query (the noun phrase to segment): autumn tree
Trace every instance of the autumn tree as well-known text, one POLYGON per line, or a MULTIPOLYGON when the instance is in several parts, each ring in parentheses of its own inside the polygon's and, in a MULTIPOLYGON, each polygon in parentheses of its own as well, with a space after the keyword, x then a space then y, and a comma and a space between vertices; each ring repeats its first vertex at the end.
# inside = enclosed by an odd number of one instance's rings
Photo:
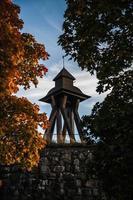
POLYGON ((37 165, 39 161, 39 153, 41 149, 45 147, 46 143, 38 131, 38 126, 40 126, 44 129, 48 126, 48 121, 45 113, 43 114, 39 113, 39 108, 37 104, 33 104, 23 97, 19 99, 15 94, 19 90, 19 86, 23 86, 25 90, 29 88, 31 83, 37 86, 39 77, 43 77, 46 73, 47 69, 44 65, 40 64, 40 60, 46 60, 48 57, 48 53, 47 53, 43 44, 39 44, 31 34, 26 33, 22 33, 23 21, 19 17, 20 10, 19 6, 15 5, 11 0, 2 0, 0 3, 0 165, 11 165, 15 164, 19 165, 23 169, 31 170, 32 167, 37 165))
POLYGON ((133 16, 133 4, 131 0, 107 0, 109 1, 101 0, 66 0, 67 6, 64 17, 63 29, 63 33, 59 38, 59 43, 70 57, 77 61, 80 67, 87 70, 92 74, 95 74, 99 80, 97 88, 97 92, 101 93, 108 90, 110 92, 102 103, 97 103, 94 107, 90 116, 83 116, 83 125, 84 131, 88 136, 89 140, 96 144, 95 159, 94 166, 96 169, 96 174, 103 183, 104 191, 106 191, 107 199, 119 199, 123 200, 128 199, 132 199, 133 195, 132 191, 133 179, 131 171, 131 167, 133 163, 133 153, 132 148, 133 138, 132 123, 133 115, 132 111, 133 107, 133 72, 132 68, 133 54, 133 44, 132 35, 133 25, 132 20, 133 16))

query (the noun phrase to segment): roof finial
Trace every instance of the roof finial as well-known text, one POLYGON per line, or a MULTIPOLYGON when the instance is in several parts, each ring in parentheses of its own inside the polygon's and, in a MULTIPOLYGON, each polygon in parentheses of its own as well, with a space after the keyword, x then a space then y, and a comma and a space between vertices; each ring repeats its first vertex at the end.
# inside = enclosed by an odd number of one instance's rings
POLYGON ((64 57, 66 56, 62 56, 63 62, 63 68, 65 68, 64 63, 64 57))

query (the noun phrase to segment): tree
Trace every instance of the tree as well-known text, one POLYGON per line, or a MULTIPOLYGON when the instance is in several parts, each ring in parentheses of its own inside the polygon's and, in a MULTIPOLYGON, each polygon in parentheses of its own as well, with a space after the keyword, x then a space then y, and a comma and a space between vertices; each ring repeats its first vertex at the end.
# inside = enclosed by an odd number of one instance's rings
POLYGON ((38 131, 38 126, 40 126, 44 129, 47 127, 48 123, 47 117, 45 113, 43 114, 39 113, 39 108, 37 104, 33 104, 23 97, 19 98, 14 94, 19 90, 19 86, 22 86, 26 89, 30 88, 30 84, 32 83, 36 86, 38 83, 37 77, 43 77, 47 71, 47 69, 44 65, 40 64, 40 60, 45 60, 48 58, 48 54, 45 50, 44 45, 38 43, 32 35, 27 33, 22 33, 21 30, 23 27, 23 21, 19 18, 20 8, 9 0, 2 0, 0 3, 0 165, 12 165, 17 164, 24 169, 31 170, 32 167, 37 165, 39 161, 39 154, 41 149, 45 147, 46 143, 38 131))
POLYGON ((67 8, 64 15, 65 19, 63 25, 64 33, 59 38, 59 43, 70 57, 77 61, 79 65, 82 69, 87 69, 91 74, 95 74, 99 80, 97 90, 99 93, 110 90, 110 92, 102 103, 96 103, 90 116, 83 116, 82 121, 83 128, 85 133, 88 137, 88 142, 95 143, 94 159, 93 162, 96 174, 103 184, 104 191, 106 192, 107 199, 119 199, 124 200, 133 198, 132 187, 133 183, 133 179, 131 171, 131 167, 133 164, 133 153, 132 149, 133 137, 132 125, 133 111, 133 76, 132 63, 133 57, 132 48, 133 44, 132 35, 133 25, 132 21, 133 5, 132 0, 120 0, 116 1, 112 0, 107 1, 89 0, 66 0, 67 4, 67 8))
POLYGON ((79 65, 82 69, 87 69, 91 74, 96 73, 96 75, 99 80, 99 84, 98 91, 101 92, 110 88, 114 84, 113 81, 115 77, 119 76, 119 73, 131 67, 133 58, 132 49, 133 45, 132 36, 133 24, 132 22, 133 4, 131 0, 107 0, 109 1, 101 0, 103 1, 95 0, 66 0, 67 6, 64 17, 63 29, 64 33, 59 37, 59 43, 65 51, 67 56, 69 55, 77 61, 79 65))
POLYGON ((132 128, 133 120, 133 93, 132 89, 133 83, 133 71, 127 71, 125 77, 121 76, 119 80, 117 79, 116 87, 113 88, 111 93, 107 95, 105 99, 101 104, 97 103, 94 107, 90 116, 83 116, 82 121, 85 133, 88 137, 88 141, 92 140, 93 137, 93 142, 96 146, 94 153, 94 161, 93 166, 95 169, 96 174, 103 183, 103 187, 108 199, 119 199, 123 200, 127 199, 131 200, 133 196, 133 178, 131 170, 133 163, 133 151, 132 147, 133 141, 133 132, 132 128))

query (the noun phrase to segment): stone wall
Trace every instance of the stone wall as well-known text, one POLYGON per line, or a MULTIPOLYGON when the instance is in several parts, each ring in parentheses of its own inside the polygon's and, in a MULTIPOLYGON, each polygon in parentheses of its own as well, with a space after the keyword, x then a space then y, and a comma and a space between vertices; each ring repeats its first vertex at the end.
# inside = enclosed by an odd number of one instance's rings
POLYGON ((7 170, 5 174, 5 186, 2 190, 1 199, 4 200, 104 200, 105 198, 101 190, 101 184, 97 179, 92 172, 92 165, 93 152, 94 146, 89 146, 81 144, 73 144, 75 145, 67 144, 61 145, 53 144, 46 147, 42 153, 40 162, 39 167, 31 172, 32 173, 27 172, 23 172, 16 167, 10 168, 4 168, 4 170, 7 170))
POLYGON ((94 147, 81 144, 70 145, 70 144, 61 145, 53 144, 54 145, 49 145, 43 152, 40 164, 40 171, 42 175, 42 182, 40 187, 44 187, 47 195, 47 194, 51 195, 51 199, 67 199, 65 200, 71 199, 75 200, 80 199, 78 200, 85 199, 93 200, 98 199, 105 199, 102 196, 100 189, 100 184, 95 176, 91 173, 89 173, 89 168, 91 164, 93 153, 92 155, 93 149, 93 148, 94 147), (50 193, 46 192, 50 190, 50 193))

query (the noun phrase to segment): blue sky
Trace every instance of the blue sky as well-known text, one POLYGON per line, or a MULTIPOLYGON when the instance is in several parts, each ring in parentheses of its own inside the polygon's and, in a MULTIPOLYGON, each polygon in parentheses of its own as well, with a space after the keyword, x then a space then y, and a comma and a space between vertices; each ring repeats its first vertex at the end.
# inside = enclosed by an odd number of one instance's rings
MULTIPOLYGON (((22 89, 18 92, 17 96, 24 96, 34 103, 39 104, 41 112, 46 112, 48 117, 52 108, 49 105, 38 101, 41 98, 46 95, 49 90, 54 86, 54 82, 52 80, 62 68, 62 56, 64 53, 61 48, 61 47, 57 45, 57 41, 59 36, 62 32, 63 15, 66 7, 65 0, 14 0, 13 2, 20 6, 21 10, 20 16, 24 22, 24 27, 22 31, 25 32, 30 33, 35 37, 37 41, 44 44, 48 53, 51 55, 48 61, 44 62, 48 69, 48 73, 43 79, 39 79, 39 83, 37 88, 31 86, 31 89, 26 91, 22 89)), ((85 101, 80 105, 79 112, 80 116, 87 114, 89 114, 94 104, 98 101, 102 101, 105 95, 104 94, 100 96, 96 93, 97 80, 95 76, 91 76, 88 72, 80 70, 77 63, 70 61, 66 57, 65 62, 65 66, 68 71, 76 78, 75 86, 77 86, 86 94, 93 97, 85 101)))

